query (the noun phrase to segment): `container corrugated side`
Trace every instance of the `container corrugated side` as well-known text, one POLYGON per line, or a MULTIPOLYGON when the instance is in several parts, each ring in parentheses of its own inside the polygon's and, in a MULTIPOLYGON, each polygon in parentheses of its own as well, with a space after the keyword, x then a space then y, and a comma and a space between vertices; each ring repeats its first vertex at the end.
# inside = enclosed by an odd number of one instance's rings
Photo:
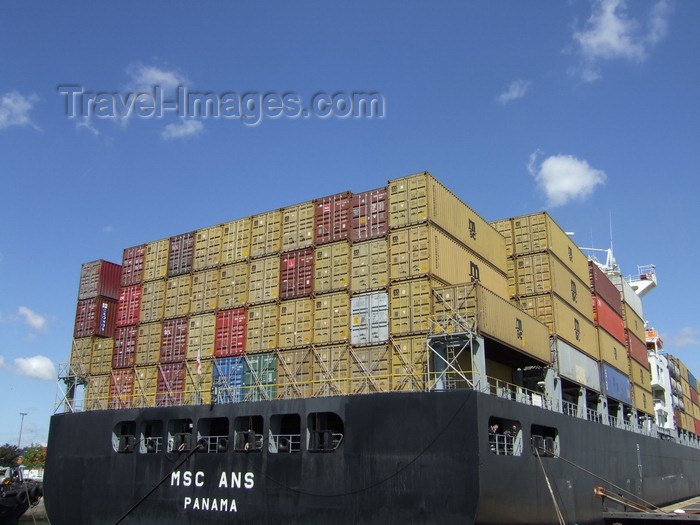
POLYGON ((592 295, 593 315, 594 324, 602 328, 621 343, 625 344, 625 332, 623 320, 608 304, 596 295, 592 295))
POLYGON ((97 375, 91 375, 87 377, 85 388, 84 405, 86 410, 102 410, 107 409, 108 405, 111 373, 104 373, 97 375))
POLYGON ((274 353, 264 353, 246 356, 245 360, 243 380, 243 400, 247 401, 268 400, 276 398, 277 380, 277 355, 274 353))
POLYGON ((245 353, 247 318, 247 311, 243 308, 236 308, 217 312, 215 348, 214 355, 218 358, 240 355, 245 353))
POLYGON ((81 338, 74 338, 72 342, 72 346, 70 358, 70 364, 73 375, 84 376, 90 373, 92 354, 92 350, 95 338, 93 337, 85 337, 81 338))
POLYGON ((609 278, 620 292, 624 303, 626 303, 636 313, 639 318, 644 319, 642 300, 634 291, 630 284, 618 273, 609 273, 609 278))
POLYGON ((161 363, 179 362, 184 360, 187 353, 188 331, 189 324, 187 318, 179 318, 162 321, 161 347, 159 361, 161 363))
POLYGON ((389 297, 390 336, 411 335, 421 333, 427 333, 430 328, 430 319, 432 312, 432 289, 444 287, 446 283, 433 279, 425 277, 406 281, 395 282, 390 286, 389 297))
POLYGON ((626 345, 627 352, 630 358, 634 360, 646 369, 650 368, 648 357, 648 352, 645 343, 640 340, 632 333, 625 329, 626 345))
POLYGON ((134 367, 134 378, 133 406, 138 407, 146 407, 155 406, 155 399, 157 390, 158 382, 159 365, 157 363, 152 365, 138 366, 134 367))
POLYGON ((139 323, 142 293, 142 284, 138 284, 130 286, 122 287, 120 292, 118 304, 116 323, 117 327, 131 326, 139 323))
POLYGON ((392 353, 391 362, 391 391, 422 391, 424 388, 426 375, 428 371, 427 365, 429 352, 425 337, 421 335, 420 336, 398 337, 392 339, 391 344, 392 353))
POLYGON ((165 313, 166 279, 160 279, 142 283, 141 303, 139 317, 139 323, 147 323, 159 321, 163 319, 165 313))
POLYGON ((389 283, 389 258, 388 241, 383 238, 379 239, 353 243, 350 250, 351 256, 350 262, 351 268, 351 272, 350 289, 354 292, 358 293, 370 291, 387 287, 389 283))
POLYGON ((555 335, 587 354, 595 360, 599 359, 598 339, 595 329, 594 324, 566 302, 553 293, 524 297, 514 301, 526 312, 548 326, 551 335, 555 335))
POLYGON ((221 264, 224 265, 246 260, 250 254, 251 232, 252 226, 250 217, 236 220, 225 223, 221 225, 222 246, 221 249, 221 264))
POLYGON ((183 398, 183 404, 190 405, 198 405, 210 403, 212 398, 212 383, 213 361, 210 357, 209 359, 193 360, 188 360, 185 364, 185 378, 183 398))
POLYGON ((190 308, 190 314, 196 314, 212 311, 217 308, 218 302, 220 270, 215 268, 192 273, 192 278, 190 308))
POLYGON ((607 396, 627 404, 632 404, 632 387, 628 375, 617 370, 607 363, 601 363, 601 375, 605 388, 604 392, 607 396))
POLYGON ((214 360, 212 378, 212 400, 218 403, 227 403, 240 402, 242 399, 242 392, 244 369, 244 360, 243 356, 232 356, 214 360))
POLYGON ((281 212, 279 209, 256 215, 251 218, 251 240, 250 257, 261 257, 279 252, 281 248, 281 233, 282 229, 281 216, 281 212))
POLYGON ((191 284, 192 276, 189 274, 168 278, 166 283, 164 313, 164 318, 170 318, 187 316, 190 312, 191 284))
POLYGON ((628 361, 629 369, 629 376, 632 383, 638 385, 647 390, 651 391, 651 372, 639 363, 631 359, 628 361))
POLYGON ((279 299, 286 299, 311 295, 313 291, 314 263, 314 248, 305 248, 282 254, 280 259, 279 294, 279 299))
POLYGON ((316 199, 313 201, 315 212, 315 230, 314 241, 316 245, 347 239, 349 235, 350 222, 351 216, 351 204, 352 192, 344 192, 325 197, 316 199))
POLYGON ((601 381, 598 362, 560 338, 555 338, 554 341, 557 357, 560 375, 596 392, 601 392, 601 381))
POLYGON ((384 291, 379 291, 355 295, 351 297, 351 344, 355 346, 364 346, 383 343, 387 341, 389 336, 389 308, 388 294, 384 291))
POLYGON ((600 297, 620 315, 622 315, 622 301, 620 292, 607 275, 599 268, 595 262, 589 260, 589 280, 591 284, 591 290, 600 297))
POLYGON ((153 365, 159 362, 162 332, 162 322, 151 322, 138 325, 138 336, 135 361, 135 366, 149 365, 153 365))
MULTIPOLYGON (((652 392, 634 383, 632 386, 634 401, 634 405, 636 409, 649 415, 654 415, 654 404, 652 392)), ((687 430, 692 431, 695 425, 686 424, 687 430)))
POLYGON ((344 394, 350 391, 350 386, 349 382, 350 376, 348 359, 349 357, 348 351, 349 347, 345 344, 334 345, 316 346, 311 347, 314 360, 313 365, 313 375, 314 381, 312 387, 312 397, 344 394))
POLYGON ((114 345, 114 338, 95 338, 93 343, 90 368, 91 374, 107 374, 111 371, 114 345))
POLYGON ((138 328, 135 326, 128 326, 126 327, 117 328, 114 338, 114 344, 112 358, 112 369, 118 369, 134 366, 135 362, 138 339, 138 328))
POLYGON ((222 240, 222 229, 221 225, 216 225, 195 232, 195 241, 192 270, 197 271, 217 266, 221 262, 222 240))
POLYGON ((186 358, 189 360, 200 360, 210 359, 214 356, 216 333, 216 325, 217 317, 215 312, 203 314, 189 317, 188 337, 186 358))
POLYGON ((279 312, 279 306, 275 303, 266 303, 268 304, 253 305, 248 307, 247 311, 248 317, 247 322, 246 345, 246 353, 253 353, 268 352, 273 350, 277 347, 279 312))
POLYGON ((312 298, 308 297, 294 299, 282 300, 279 305, 279 327, 278 346, 281 348, 292 348, 311 344, 313 338, 314 318, 313 314, 314 310, 314 304, 312 298))
POLYGON ((113 337, 116 326, 116 318, 118 306, 118 300, 109 298, 98 297, 83 300, 79 300, 77 304, 73 337, 78 338, 87 337, 95 335, 106 337, 113 337))
POLYGON ((486 260, 502 272, 506 271, 505 239, 493 227, 426 171, 410 176, 392 180, 388 182, 389 218, 389 228, 394 229, 429 221, 439 226, 475 253, 486 260))
POLYGON ((410 279, 423 276, 431 276, 451 284, 462 283, 477 279, 488 288, 502 296, 507 298, 507 282, 506 275, 477 254, 432 224, 422 224, 393 230, 389 235, 390 275, 391 280, 410 279))
POLYGON ((318 345, 331 344, 335 344, 348 341, 350 336, 350 297, 348 293, 343 291, 324 294, 315 295, 314 302, 314 326, 313 343, 318 345))
POLYGON ((218 309, 225 310, 244 306, 248 301, 249 279, 249 266, 247 262, 243 261, 238 263, 230 264, 222 267, 220 271, 218 295, 218 309))
POLYGON ((280 398, 299 398, 310 397, 313 391, 314 379, 313 372, 314 354, 310 347, 305 348, 287 349, 275 353, 277 357, 276 364, 277 394, 280 398))
POLYGON ((314 241, 315 209, 313 201, 309 201, 304 203, 282 208, 281 213, 282 227, 281 252, 297 250, 311 246, 314 241))
POLYGON ((355 394, 379 392, 386 392, 390 391, 391 383, 390 379, 392 362, 391 349, 390 345, 385 344, 383 345, 364 347, 353 347, 349 349, 349 367, 351 379, 350 384, 351 392, 355 394))
POLYGON ((353 242, 366 240, 376 238, 385 235, 388 230, 388 193, 386 187, 353 195, 351 202, 350 238, 353 242))
POLYGON ((148 281, 166 278, 168 271, 168 260, 170 245, 170 239, 166 238, 146 244, 146 251, 144 265, 143 280, 148 281))
POLYGON ((118 300, 122 269, 120 265, 103 260, 99 260, 83 264, 81 268, 78 297, 79 300, 83 300, 93 298, 100 296, 118 300))
POLYGON ((190 232, 171 237, 170 240, 168 260, 168 277, 172 277, 182 275, 191 272, 193 263, 195 239, 195 232, 190 232))
POLYGON ((646 335, 645 322, 632 308, 628 303, 624 302, 622 307, 624 326, 640 340, 645 341, 646 339, 646 335))
POLYGON ((600 356, 600 360, 609 364, 618 370, 622 371, 626 371, 628 367, 628 362, 627 351, 624 345, 601 328, 596 327, 596 331, 598 335, 600 356))
POLYGON ((120 286, 128 286, 140 283, 142 281, 145 261, 146 245, 142 243, 142 245, 124 249, 121 268, 120 286))
POLYGON ((313 287, 315 293, 325 293, 345 289, 347 289, 350 283, 350 245, 348 241, 341 241, 322 245, 315 249, 314 260, 314 274, 313 287))
POLYGON ((132 367, 127 369, 113 370, 111 374, 109 390, 108 409, 114 409, 130 408, 132 401, 134 382, 134 372, 132 367))
POLYGON ((177 406, 182 405, 185 385, 185 375, 186 371, 184 362, 159 364, 158 369, 158 382, 155 403, 156 406, 177 406))
POLYGON ((280 269, 280 256, 271 256, 254 260, 249 263, 249 280, 248 303, 253 304, 278 300, 279 295, 280 269))

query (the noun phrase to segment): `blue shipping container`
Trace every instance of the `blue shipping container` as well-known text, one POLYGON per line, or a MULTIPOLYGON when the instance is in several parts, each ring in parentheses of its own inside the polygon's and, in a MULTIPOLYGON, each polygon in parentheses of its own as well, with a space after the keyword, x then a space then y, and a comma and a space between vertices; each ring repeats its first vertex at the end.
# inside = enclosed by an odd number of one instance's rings
POLYGON ((607 396, 627 404, 632 404, 631 391, 631 384, 628 376, 622 372, 617 370, 607 363, 601 363, 601 378, 607 396))
POLYGON ((215 359, 212 380, 212 397, 216 403, 227 403, 240 402, 242 399, 242 392, 244 373, 244 367, 245 361, 243 356, 228 357, 215 359))

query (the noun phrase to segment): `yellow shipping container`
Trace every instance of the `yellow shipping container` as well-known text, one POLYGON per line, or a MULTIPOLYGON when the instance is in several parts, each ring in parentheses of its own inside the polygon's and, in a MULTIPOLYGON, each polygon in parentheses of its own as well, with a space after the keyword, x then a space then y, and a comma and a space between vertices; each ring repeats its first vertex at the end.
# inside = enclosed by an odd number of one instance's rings
POLYGON ((105 374, 109 374, 112 368, 112 360, 114 344, 113 338, 99 338, 95 337, 93 343, 90 369, 90 373, 94 375, 105 374))
POLYGON ((504 237, 506 241, 506 251, 508 255, 518 256, 541 252, 550 251, 574 273, 579 279, 585 283, 589 282, 588 269, 588 259, 574 242, 547 212, 540 212, 534 214, 521 216, 503 220, 492 223, 504 237))
POLYGON ((218 268, 192 273, 192 278, 190 308, 190 313, 195 314, 210 311, 216 309, 218 302, 220 271, 218 268))
POLYGON ((424 224, 395 230, 389 233, 390 275, 391 280, 410 279, 423 276, 431 276, 450 284, 455 284, 478 280, 485 286, 503 297, 507 297, 507 283, 506 274, 500 271, 478 255, 432 224, 424 224))
POLYGON ((185 274, 180 276, 169 278, 166 282, 165 301, 164 318, 184 317, 189 314, 190 308, 191 286, 191 274, 185 274))
POLYGON ((221 264, 228 264, 246 260, 250 254, 251 232, 251 217, 236 220, 225 223, 221 225, 221 236, 222 240, 221 255, 221 264))
POLYGON ((523 296, 554 292, 577 310, 592 322, 593 314, 590 286, 587 281, 583 281, 564 264, 551 252, 543 252, 539 253, 519 256, 508 260, 508 273, 509 291, 512 296, 523 296))
POLYGON ((152 281, 146 282, 142 284, 142 292, 139 319, 140 323, 147 323, 161 320, 164 316, 165 304, 166 279, 160 279, 152 281))
POLYGON ((208 313, 194 316, 189 319, 187 350, 187 359, 192 360, 201 359, 199 360, 211 359, 214 354, 216 331, 216 313, 208 313))
POLYGON ((87 378, 84 401, 85 405, 85 410, 103 410, 108 408, 108 401, 109 395, 111 374, 108 372, 97 375, 91 375, 87 378))
MULTIPOLYGON (((623 320, 626 328, 642 342, 646 342, 646 330, 644 321, 624 300, 622 306, 623 320)), ((687 379, 687 372, 685 376, 687 379)))
POLYGON ((432 289, 443 287, 445 283, 429 278, 424 277, 407 281, 394 282, 390 287, 389 298, 389 315, 390 319, 389 332, 390 336, 398 336, 429 332, 432 312, 432 289))
POLYGON ((422 391, 425 385, 425 377, 428 370, 427 365, 430 351, 427 346, 426 336, 416 336, 392 338, 390 342, 391 354, 391 391, 422 391))
POLYGON ((282 217, 282 233, 281 252, 291 251, 311 246, 314 239, 314 229, 315 209, 313 201, 283 208, 281 211, 282 217))
POLYGON ((222 230, 220 225, 218 225, 196 231, 195 236, 195 243, 193 259, 193 270, 198 271, 216 266, 220 263, 221 259, 222 237, 222 230))
POLYGON ((334 243, 322 245, 315 249, 314 264, 314 293, 325 293, 339 290, 347 288, 350 282, 350 244, 346 240, 334 243))
POLYGON ((251 257, 259 257, 276 253, 280 251, 281 245, 281 209, 268 212, 251 217, 251 246, 250 253, 251 257))
POLYGON ((159 364, 139 366, 134 367, 133 407, 144 407, 155 406, 155 401, 158 383, 158 374, 159 364))
POLYGON ((313 343, 319 345, 330 344, 334 344, 348 341, 350 334, 350 296, 346 291, 321 294, 314 297, 314 318, 313 343))
POLYGON ((629 364, 625 346, 601 328, 595 327, 598 336, 600 359, 625 374, 629 374, 628 370, 629 364))
POLYGON ((249 277, 249 266, 246 261, 223 266, 220 271, 218 297, 218 309, 230 309, 244 306, 248 301, 249 277))
POLYGON ((309 296, 301 298, 286 300, 282 300, 279 305, 279 325, 278 346, 282 349, 310 345, 313 338, 313 330, 314 326, 313 319, 314 302, 309 296))
POLYGON ((94 343, 95 337, 86 337, 82 338, 73 338, 70 360, 70 365, 73 374, 80 375, 90 374, 92 355, 92 348, 94 343))
POLYGON ((167 274, 168 266, 168 261, 170 245, 170 239, 168 238, 152 242, 146 244, 146 248, 144 260, 143 280, 147 281, 165 278, 167 274))
POLYGON ((645 389, 651 391, 651 376, 650 371, 643 367, 643 366, 633 359, 628 359, 628 374, 632 383, 645 389))
POLYGON ((384 288, 389 284, 389 265, 388 242, 386 238, 371 240, 353 243, 351 249, 351 289, 353 293, 364 292, 384 288))
MULTIPOLYGON (((690 386, 687 380, 687 378, 686 380, 682 374, 681 376, 681 380, 680 382, 682 387, 683 393, 684 396, 689 398, 690 396, 690 386)), ((687 368, 686 371, 687 373, 687 368)))
POLYGON ((278 398, 294 398, 311 397, 314 390, 313 373, 313 366, 314 356, 310 347, 295 349, 287 349, 277 352, 277 368, 276 372, 277 384, 276 394, 278 398))
POLYGON ((139 324, 138 331, 139 329, 136 351, 135 364, 138 366, 155 364, 159 361, 162 332, 162 322, 151 322, 153 323, 139 324))
POLYGON ((379 392, 389 392, 391 384, 390 380, 392 361, 390 347, 385 345, 349 349, 349 366, 351 378, 351 382, 350 386, 352 394, 379 392))
POLYGON ((280 256, 271 256, 254 260, 249 263, 249 283, 248 302, 252 304, 277 300, 279 293, 280 263, 280 256))
POLYGON ((568 343, 596 360, 600 360, 600 354, 598 346, 598 337, 593 323, 563 300, 553 293, 524 297, 515 301, 525 312, 543 322, 549 329, 551 335, 556 335, 568 343))
POLYGON ((277 347, 279 308, 275 302, 269 304, 265 304, 250 306, 247 311, 246 350, 247 353, 257 353, 271 351, 277 347))
POLYGON ((488 261, 502 272, 506 271, 505 239, 487 222, 438 181, 428 171, 406 177, 390 180, 388 184, 389 216, 389 228, 394 229, 429 221, 436 224, 482 258, 488 261))
POLYGON ((644 388, 634 383, 632 387, 634 405, 636 409, 650 415, 654 415, 654 406, 653 397, 651 391, 644 388))
POLYGON ((313 397, 345 394, 350 391, 350 375, 348 359, 349 358, 348 345, 342 344, 341 345, 319 346, 312 346, 311 350, 314 356, 313 369, 313 397))
POLYGON ((185 389, 182 404, 189 405, 206 404, 211 402, 212 382, 213 360, 211 358, 200 360, 198 365, 196 361, 189 360, 186 362, 185 385, 185 389))

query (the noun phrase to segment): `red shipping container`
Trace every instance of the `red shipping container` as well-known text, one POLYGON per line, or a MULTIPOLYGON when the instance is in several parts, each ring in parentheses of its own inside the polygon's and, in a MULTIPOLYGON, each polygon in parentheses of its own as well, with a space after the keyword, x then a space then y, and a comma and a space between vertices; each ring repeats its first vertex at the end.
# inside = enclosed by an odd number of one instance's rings
POLYGON ((75 319, 74 334, 75 338, 94 336, 113 337, 116 325, 117 300, 104 297, 97 297, 78 301, 75 319))
POLYGON ((117 324, 118 327, 136 325, 139 321, 140 308, 142 292, 142 286, 138 284, 133 286, 123 287, 121 290, 118 303, 117 324))
POLYGON ((114 339, 114 344, 112 360, 112 367, 115 369, 126 368, 134 365, 135 361, 136 348, 138 340, 138 328, 135 326, 116 328, 114 339))
POLYGON ((692 402, 696 405, 700 404, 698 401, 699 401, 698 394, 696 390, 692 387, 690 387, 690 397, 692 402))
POLYGON ((120 283, 122 287, 129 286, 141 283, 142 279, 145 259, 146 244, 126 249, 123 252, 121 279, 120 283))
POLYGON ((592 261, 588 261, 589 269, 589 275, 592 291, 606 302, 617 313, 622 317, 622 300, 620 292, 603 271, 592 261))
POLYGON ((370 239, 382 236, 388 231, 388 215, 387 211, 388 205, 386 188, 377 189, 354 195, 351 201, 351 208, 350 239, 353 241, 358 241, 370 239))
POLYGON ((648 359, 648 355, 646 343, 638 339, 633 333, 626 329, 625 329, 627 353, 629 357, 633 359, 649 371, 650 365, 648 359))
POLYGON ((188 273, 192 270, 195 240, 195 233, 192 232, 175 236, 170 238, 169 256, 168 263, 168 277, 176 276, 188 273))
POLYGON ((181 405, 185 386, 185 379, 186 371, 184 362, 162 364, 159 366, 157 391, 156 396, 156 406, 168 406, 181 405))
POLYGON ((88 299, 98 297, 105 297, 118 300, 121 276, 121 266, 117 264, 102 260, 82 264, 78 298, 80 300, 88 299))
POLYGON ((160 363, 181 362, 185 360, 187 351, 188 333, 189 321, 185 318, 178 318, 163 321, 162 335, 161 340, 160 363))
POLYGON ((696 435, 700 435, 700 421, 696 420, 694 420, 695 432, 696 435))
POLYGON ((280 278, 279 282, 280 290, 279 296, 281 299, 298 297, 311 295, 313 288, 314 258, 314 248, 308 248, 286 253, 281 256, 280 269, 280 278))
POLYGON ((349 234, 352 192, 342 193, 314 200, 315 214, 315 244, 322 244, 347 239, 349 234))
POLYGON ((238 308, 218 312, 217 317, 214 357, 227 357, 245 354, 247 315, 245 308, 238 308))
POLYGON ((615 312, 606 302, 594 293, 592 296, 593 308, 594 324, 602 328, 622 344, 626 344, 624 323, 622 317, 615 312))
POLYGON ((111 374, 108 404, 108 409, 115 409, 130 408, 132 401, 133 390, 134 384, 134 371, 132 367, 127 369, 113 370, 111 374))

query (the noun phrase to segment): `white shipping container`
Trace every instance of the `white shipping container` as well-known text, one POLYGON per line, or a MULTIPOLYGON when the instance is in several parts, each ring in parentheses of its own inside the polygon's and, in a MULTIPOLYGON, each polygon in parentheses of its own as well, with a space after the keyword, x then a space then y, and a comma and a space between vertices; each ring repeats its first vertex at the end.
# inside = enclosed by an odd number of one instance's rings
POLYGON ((591 389, 597 392, 601 392, 601 388, 599 368, 598 362, 557 337, 555 339, 556 347, 559 365, 559 373, 561 376, 572 380, 587 388, 591 389))
POLYGON ((642 300, 634 291, 629 283, 619 274, 609 274, 608 276, 613 283, 621 293, 624 302, 628 304, 633 311, 642 319, 644 319, 642 304, 642 300))
POLYGON ((351 299, 351 344, 356 346, 361 345, 370 345, 385 342, 388 338, 389 333, 388 312, 388 295, 385 291, 380 291, 353 296, 351 299))

